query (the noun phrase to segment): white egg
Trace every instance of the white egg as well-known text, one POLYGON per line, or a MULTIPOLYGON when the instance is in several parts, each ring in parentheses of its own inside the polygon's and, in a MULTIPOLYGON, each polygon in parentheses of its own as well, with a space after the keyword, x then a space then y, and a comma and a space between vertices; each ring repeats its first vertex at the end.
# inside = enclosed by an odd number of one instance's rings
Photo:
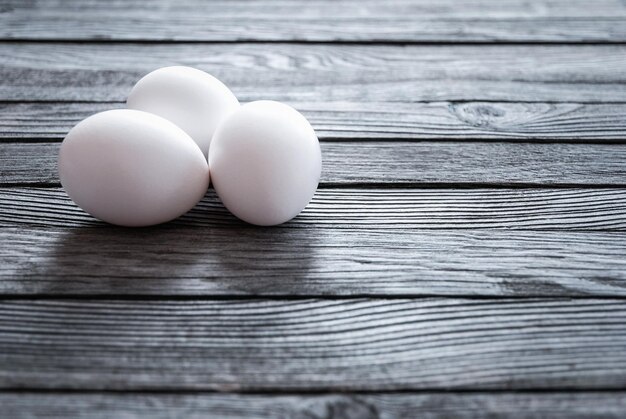
POLYGON ((216 127, 223 118, 239 108, 239 102, 232 92, 221 81, 205 72, 194 68, 179 66, 172 66, 158 69, 148 74, 138 81, 131 91, 127 101, 128 108, 140 110, 152 113, 167 119, 176 124, 191 136, 206 156, 210 142, 216 127))
POLYGON ((319 182, 321 171, 321 150, 317 136, 306 118, 290 106, 272 101, 256 101, 242 106, 219 125, 214 135, 209 152, 209 163, 213 185, 224 205, 237 217, 252 224, 263 225, 275 225, 288 221, 300 213, 312 198, 319 182))
POLYGON ((61 145, 58 164, 61 183, 72 200, 81 208, 95 217, 113 224, 125 226, 144 226, 162 223, 173 219, 187 212, 204 196, 209 184, 209 171, 207 162, 203 154, 191 138, 181 129, 169 121, 152 114, 135 110, 119 109, 96 114, 85 119, 72 128, 61 145))

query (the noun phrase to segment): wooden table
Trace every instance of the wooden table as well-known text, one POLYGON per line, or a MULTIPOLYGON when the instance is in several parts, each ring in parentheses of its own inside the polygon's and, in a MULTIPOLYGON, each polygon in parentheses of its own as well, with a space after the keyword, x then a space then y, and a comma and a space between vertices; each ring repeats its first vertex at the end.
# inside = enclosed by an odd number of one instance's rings
POLYGON ((357 418, 422 417, 622 417, 626 416, 626 3, 615 0, 455 1, 199 1, 2 1, 0 12, 0 417, 239 417, 357 418), (55 160, 61 139, 76 122, 98 111, 123 107, 128 90, 146 72, 171 64, 193 65, 222 79, 243 102, 268 98, 292 104, 309 118, 321 139, 324 165, 319 191, 302 215, 281 227, 257 228, 238 221, 224 209, 212 190, 192 212, 166 225, 140 229, 116 228, 97 221, 78 209, 60 188, 55 160))

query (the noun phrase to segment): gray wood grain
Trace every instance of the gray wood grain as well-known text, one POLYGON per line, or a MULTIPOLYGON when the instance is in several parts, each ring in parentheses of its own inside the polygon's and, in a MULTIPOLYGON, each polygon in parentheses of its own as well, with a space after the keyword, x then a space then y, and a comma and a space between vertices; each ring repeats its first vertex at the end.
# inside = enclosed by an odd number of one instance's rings
POLYGON ((435 101, 453 101, 610 102, 626 102, 626 45, 529 46, 525 45, 461 46, 457 45, 431 46, 254 44, 125 44, 55 43, 0 43, 0 100, 25 101, 53 100, 110 101, 124 101, 132 86, 146 73, 162 66, 177 64, 194 66, 211 73, 227 84, 242 101, 269 99, 291 102, 348 102, 371 103, 435 101))
MULTIPOLYGON (((401 228, 438 229, 483 229, 597 231, 626 231, 626 188, 510 189, 501 188, 489 189, 338 189, 319 189, 306 209, 294 220, 274 228, 362 228, 375 229, 401 228)), ((106 226, 78 208, 61 188, 0 188, 0 225, 11 226, 21 225, 65 227, 106 226)), ((192 211, 167 225, 207 227, 244 225, 225 209, 211 188, 203 199, 192 211)))
MULTIPOLYGON (((399 102, 329 102, 320 97, 318 102, 289 102, 292 106, 301 111, 312 124, 321 139, 416 139, 522 141, 535 140, 577 142, 596 142, 619 143, 626 141, 626 104, 535 103, 475 102, 458 103, 450 102, 409 103, 399 102)), ((124 103, 87 103, 83 102, 19 103, 0 103, 0 140, 62 139, 75 124, 92 114, 111 109, 125 107, 124 103)))
POLYGON ((626 234, 614 232, 582 232, 546 231, 371 229, 366 226, 339 229, 325 228, 259 228, 243 226, 207 227, 169 225, 143 229, 68 227, 31 227, 18 226, 0 228, 0 242, 7 244, 0 249, 0 293, 15 295, 200 295, 335 296, 376 295, 515 296, 626 296, 626 234))
POLYGON ((0 40, 0 67, 0 184, 0 223, 0 341, 0 384, 3 415, 67 416, 86 408, 106 417, 123 415, 190 416, 216 412, 224 416, 378 417, 506 416, 619 417, 625 409, 624 393, 606 392, 626 387, 626 152, 626 144, 589 144, 626 142, 626 45, 418 45, 423 42, 498 43, 625 43, 626 3, 601 0, 592 5, 562 0, 441 2, 241 2, 202 4, 197 0, 105 3, 90 0, 83 2, 4 1, 0 5, 0 40), (105 226, 79 211, 55 185, 58 141, 76 121, 96 111, 120 106, 131 86, 147 71, 168 64, 193 65, 222 78, 242 100, 271 99, 286 101, 302 110, 322 136, 325 161, 322 188, 303 215, 281 228, 255 228, 236 221, 221 206, 212 191, 189 215, 165 226, 132 230, 105 226), (420 394, 236 395, 180 393, 187 390, 317 392, 420 390, 420 394), (604 390, 600 393, 431 393, 432 390, 604 390), (171 390, 177 394, 98 394, 96 390, 171 390), (15 389, 76 390, 88 393, 17 393, 15 389), (95 40, 99 43, 36 41, 95 40), (481 189, 453 189, 457 184, 481 189), (49 188, 24 188, 25 183, 49 188))
POLYGON ((86 394, 10 392, 0 394, 0 403, 3 407, 3 413, 13 419, 39 418, 58 419, 75 418, 106 419, 122 417, 126 419, 141 418, 172 418, 203 419, 209 416, 236 419, 268 418, 297 419, 372 419, 419 418, 423 419, 474 418, 551 418, 576 419, 580 418, 621 419, 626 408, 626 395, 622 392, 585 392, 567 393, 563 392, 545 393, 529 392, 507 393, 460 393, 356 394, 304 395, 169 394, 114 394, 106 393, 86 394))
MULTIPOLYGON (((394 142, 364 141, 360 142, 321 142, 323 162, 321 186, 377 183, 390 185, 407 183, 424 184, 450 183, 459 184, 590 185, 626 185, 626 145, 549 143, 437 142, 394 142)), ((58 185, 57 162, 59 143, 0 143, 0 183, 4 185, 19 184, 39 184, 58 185)))
POLYGON ((5 39, 144 40, 240 41, 244 40, 283 41, 430 41, 479 42, 510 41, 517 42, 540 41, 556 42, 599 41, 617 42, 626 40, 626 27, 623 23, 626 13, 624 3, 617 0, 595 0, 592 7, 584 1, 544 0, 530 2, 485 0, 462 2, 452 0, 400 1, 344 1, 340 2, 310 1, 305 2, 291 1, 271 2, 219 1, 207 3, 199 0, 173 1, 164 0, 147 2, 138 0, 110 3, 87 1, 14 1, 5 2, 0 17, 0 37, 5 39))
POLYGON ((554 300, 515 300, 439 299, 398 300, 378 299, 321 300, 176 301, 74 300, 5 300, 0 305, 0 388, 94 389, 225 390, 302 390, 501 389, 622 389, 626 383, 626 301, 605 299, 554 300))

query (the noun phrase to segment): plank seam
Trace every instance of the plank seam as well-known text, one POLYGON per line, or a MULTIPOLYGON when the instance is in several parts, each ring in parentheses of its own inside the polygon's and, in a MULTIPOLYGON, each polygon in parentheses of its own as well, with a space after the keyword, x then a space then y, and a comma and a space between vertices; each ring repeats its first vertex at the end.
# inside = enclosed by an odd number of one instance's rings
POLYGON ((153 45, 158 44, 194 45, 201 44, 212 45, 257 44, 310 45, 365 46, 485 46, 490 45, 495 46, 499 45, 506 46, 514 45, 543 46, 569 46, 582 45, 586 46, 621 45, 626 45, 626 40, 570 40, 466 40, 448 41, 399 39, 389 40, 377 38, 372 38, 368 40, 288 40, 266 40, 250 38, 244 38, 229 40, 196 40, 150 39, 103 39, 51 38, 40 39, 32 38, 16 37, 14 38, 0 38, 0 44, 14 44, 21 43, 34 44, 38 43, 43 44, 139 44, 153 45))
MULTIPOLYGON (((586 101, 556 100, 521 100, 499 99, 453 99, 449 100, 444 99, 440 100, 422 100, 400 101, 386 101, 386 103, 423 104, 447 103, 454 104, 483 103, 538 104, 556 104, 589 105, 625 105, 626 101, 617 101, 613 100, 605 101, 590 100, 586 101)), ((124 100, 90 100, 68 99, 36 99, 32 100, 22 99, 4 99, 0 98, 0 105, 5 104, 108 104, 125 104, 124 100)))
POLYGON ((477 389, 419 388, 402 388, 390 390, 384 389, 366 389, 354 390, 330 389, 323 387, 306 389, 290 390, 260 388, 256 389, 218 390, 208 388, 199 390, 183 389, 99 389, 60 387, 54 389, 42 387, 5 387, 0 389, 0 394, 83 394, 156 395, 188 395, 219 394, 261 396, 279 395, 283 396, 314 395, 362 395, 425 394, 527 394, 525 395, 560 393, 588 393, 593 394, 614 393, 626 395, 626 387, 555 387, 547 388, 543 387, 518 389, 491 388, 477 389))
MULTIPOLYGON (((462 138, 440 137, 416 138, 390 137, 380 138, 368 136, 360 137, 320 137, 319 141, 325 143, 344 143, 383 142, 387 144, 400 143, 409 144, 433 142, 444 143, 485 143, 494 144, 498 143, 535 144, 592 144, 621 145, 626 144, 626 133, 624 138, 591 139, 556 139, 538 136, 537 138, 500 138, 491 140, 488 138, 462 138)), ((62 142, 63 136, 57 137, 0 137, 0 144, 32 144, 36 143, 43 144, 53 144, 62 142)))
MULTIPOLYGON (((318 189, 387 189, 391 190, 398 189, 513 189, 517 190, 524 189, 622 189, 626 187, 626 183, 603 184, 565 183, 483 183, 474 182, 462 183, 434 182, 421 183, 419 182, 402 182, 386 183, 376 182, 368 183, 364 182, 342 183, 325 182, 319 184, 318 189)), ((12 189, 23 188, 37 188, 46 189, 63 187, 59 182, 0 182, 0 188, 12 189)))
POLYGON ((424 293, 420 294, 397 294, 393 295, 385 294, 358 294, 346 295, 324 294, 303 294, 295 295, 291 294, 263 295, 238 294, 210 295, 193 295, 178 294, 174 295, 126 294, 56 294, 0 294, 0 301, 44 301, 48 300, 65 301, 78 301, 82 300, 103 301, 196 301, 201 302, 224 301, 254 301, 258 302, 277 301, 297 301, 308 300, 331 301, 370 300, 386 301, 391 300, 446 300, 491 301, 525 302, 531 300, 538 302, 547 301, 552 302, 557 301, 612 300, 620 302, 626 300, 626 295, 599 294, 587 295, 549 296, 539 294, 517 295, 476 295, 424 293))

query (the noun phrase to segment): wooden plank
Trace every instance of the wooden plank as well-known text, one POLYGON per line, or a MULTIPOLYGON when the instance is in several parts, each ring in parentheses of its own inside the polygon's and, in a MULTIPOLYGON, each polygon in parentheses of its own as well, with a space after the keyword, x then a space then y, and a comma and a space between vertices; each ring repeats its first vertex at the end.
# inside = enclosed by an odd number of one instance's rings
POLYGON ((626 234, 614 232, 597 232, 466 230, 371 229, 366 226, 339 229, 301 228, 256 228, 251 226, 205 227, 173 225, 141 229, 107 228, 28 227, 19 226, 0 228, 0 242, 7 244, 0 249, 0 293, 15 295, 176 295, 220 296, 264 295, 271 296, 439 295, 452 296, 571 296, 590 295, 614 297, 626 295, 626 234))
MULTIPOLYGON (((301 111, 310 121, 321 139, 416 139, 521 141, 534 140, 577 142, 598 142, 617 143, 626 141, 626 104, 533 103, 483 102, 456 103, 452 102, 407 103, 397 102, 329 102, 320 97, 320 102, 290 102, 292 106, 301 111)), ((73 125, 92 114, 114 108, 124 108, 124 103, 56 103, 9 103, 0 104, 0 140, 62 139, 73 125)))
POLYGON ((6 416, 15 419, 38 418, 59 419, 74 418, 107 419, 119 417, 182 418, 197 419, 206 418, 208 413, 214 416, 235 419, 268 418, 324 418, 387 419, 416 417, 434 419, 446 419, 452 417, 473 418, 498 417, 535 418, 546 417, 568 419, 598 418, 621 419, 626 408, 626 395, 622 392, 567 392, 544 393, 530 392, 508 393, 448 393, 368 394, 290 395, 192 394, 145 394, 129 393, 125 394, 105 393, 87 394, 10 392, 0 394, 0 403, 6 416))
MULTIPOLYGON (((330 189, 319 189, 312 201, 300 215, 291 221, 275 228, 358 228, 377 229, 400 228, 439 229, 470 229, 491 228, 517 230, 626 231, 626 188, 580 189, 576 188, 558 189, 373 189, 330 189)), ((0 225, 11 226, 22 225, 56 227, 106 226, 77 207, 61 188, 0 188, 0 225)), ((208 227, 245 225, 229 213, 220 202, 213 189, 210 189, 203 200, 192 211, 167 225, 208 227)))
POLYGON ((624 3, 616 0, 596 0, 592 8, 584 1, 544 0, 531 2, 483 0, 461 2, 452 0, 400 1, 344 1, 340 2, 308 1, 304 4, 297 1, 270 2, 220 1, 208 3, 199 0, 143 2, 139 0, 101 3, 96 0, 76 1, 11 1, 3 7, 0 17, 0 37, 5 39, 142 40, 238 41, 245 40, 278 41, 367 41, 404 42, 437 41, 472 42, 537 42, 618 42, 626 40, 626 27, 622 24, 626 14, 624 3))
POLYGON ((401 300, 356 299, 342 300, 146 301, 136 300, 8 300, 0 303, 0 388, 21 388, 103 390, 275 390, 334 390, 503 389, 622 389, 626 383, 626 300, 489 300, 440 298, 401 300))
POLYGON ((525 45, 462 46, 316 45, 271 44, 134 44, 47 43, 1 43, 0 48, 0 100, 23 101, 124 101, 131 88, 141 76, 158 67, 175 64, 190 65, 210 72, 230 86, 242 101, 269 99, 291 102, 347 102, 370 103, 437 101, 454 101, 609 102, 626 102, 626 45, 529 46, 525 45))
MULTIPOLYGON (((567 144, 460 142, 389 142, 367 141, 363 142, 322 142, 323 167, 321 181, 322 186, 334 185, 371 184, 468 184, 579 185, 626 185, 626 145, 596 144, 567 144)), ((39 184, 58 185, 57 162, 59 143, 0 143, 0 183, 4 185, 19 184, 39 184)))

